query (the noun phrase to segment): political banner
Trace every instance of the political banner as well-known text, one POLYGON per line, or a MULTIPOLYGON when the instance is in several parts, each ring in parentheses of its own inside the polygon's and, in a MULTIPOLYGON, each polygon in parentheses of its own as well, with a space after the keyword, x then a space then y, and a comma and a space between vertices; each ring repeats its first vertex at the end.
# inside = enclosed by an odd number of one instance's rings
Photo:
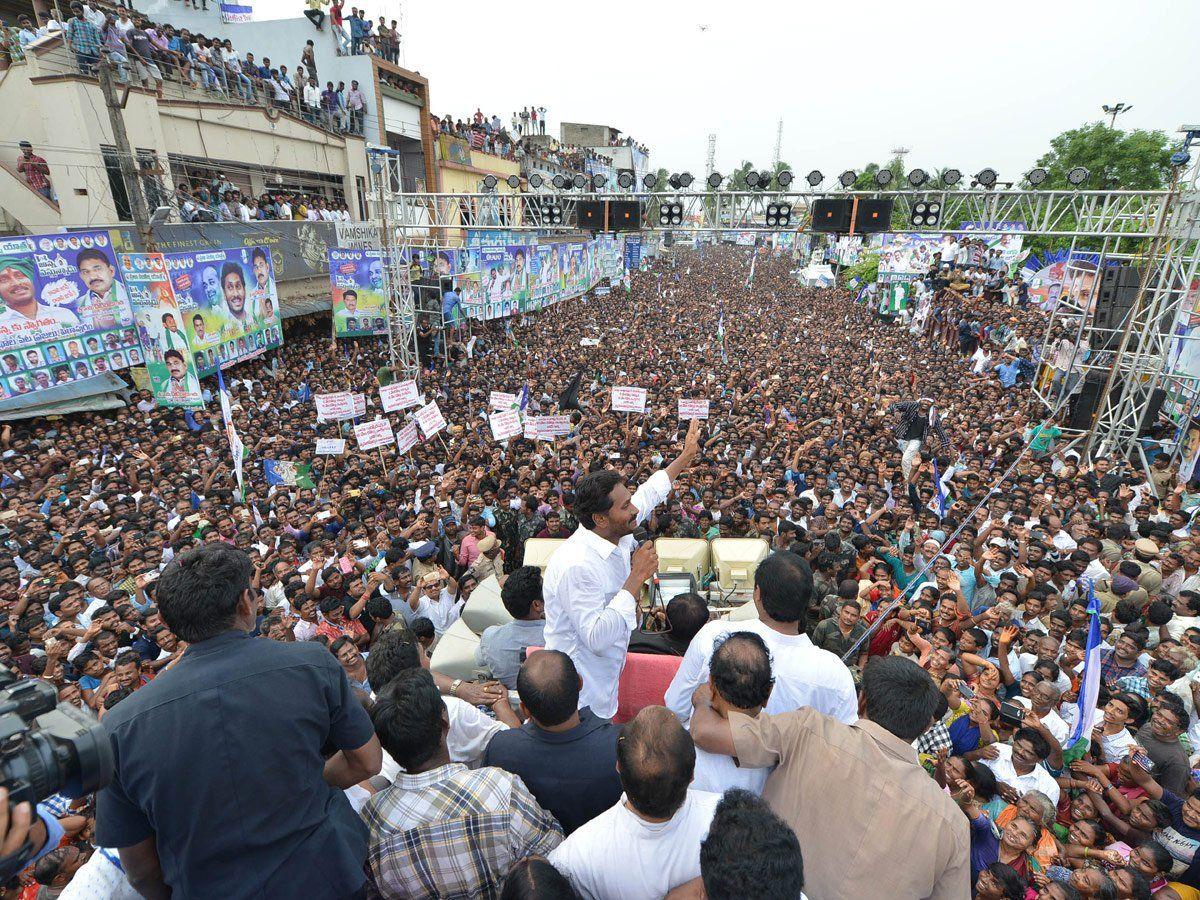
POLYGON ((503 410, 511 408, 517 408, 519 404, 517 395, 505 392, 492 390, 489 395, 489 409, 496 410, 503 410))
POLYGON ((396 440, 399 453, 403 454, 408 452, 417 443, 419 439, 417 422, 415 420, 410 422, 396 434, 396 440))
POLYGON ((365 415, 367 406, 365 393, 354 393, 350 395, 352 400, 353 417, 360 417, 365 415))
POLYGON ((1024 233, 1027 229, 1026 223, 1021 221, 973 221, 960 223, 960 230, 970 232, 987 231, 988 233, 963 235, 964 239, 983 240, 989 249, 999 249, 1001 258, 1006 268, 1017 262, 1022 256, 1024 233))
POLYGON ((167 266, 177 301, 183 317, 198 376, 203 377, 282 346, 282 331, 278 297, 271 254, 264 246, 165 254, 167 266))
POLYGON ((551 245, 534 247, 531 258, 533 277, 532 295, 534 308, 538 309, 556 302, 562 294, 562 283, 557 248, 551 245))
POLYGON ((623 258, 623 263, 625 271, 634 271, 640 268, 642 248, 642 237, 639 235, 626 235, 624 239, 623 258))
POLYGON ((314 489, 316 485, 311 473, 312 467, 311 463, 298 463, 293 461, 264 459, 263 464, 264 479, 268 485, 296 487, 302 489, 314 489))
POLYGON ((487 318, 502 317, 525 312, 530 298, 529 246, 521 245, 492 246, 480 247, 480 270, 485 301, 488 313, 487 318))
POLYGON ((421 399, 415 380, 406 380, 379 387, 379 393, 383 412, 392 412, 421 404, 421 399))
POLYGON ((421 430, 427 440, 446 427, 446 422, 436 402, 433 401, 417 411, 415 415, 416 421, 420 424, 421 430))
POLYGON ((619 412, 644 413, 647 395, 647 389, 638 387, 632 387, 612 386, 612 411, 619 412))
POLYGON ((162 253, 120 254, 120 266, 136 324, 151 390, 158 405, 166 407, 202 407, 204 403, 192 353, 162 253))
POLYGON ((493 439, 497 441, 504 441, 522 434, 522 424, 519 412, 514 408, 500 410, 489 415, 488 420, 493 439))
POLYGON ((354 395, 347 391, 341 391, 328 394, 318 394, 314 396, 318 422, 338 421, 355 417, 354 395))
POLYGON ((346 439, 337 439, 319 438, 316 440, 315 455, 340 455, 344 454, 346 446, 346 439))
POLYGON ((37 235, 0 240, 0 368, 0 400, 143 363, 142 354, 128 296, 107 231, 86 231, 67 234, 37 235))
POLYGON ((570 434, 572 426, 570 416, 566 415, 545 416, 531 417, 538 439, 549 439, 570 434))
POLYGON ((331 286, 333 325, 335 337, 355 337, 388 334, 387 318, 388 314, 387 299, 384 292, 383 253, 372 250, 329 249, 328 253, 331 286))
POLYGON ((912 295, 912 281, 893 281, 881 286, 879 292, 879 304, 878 311, 880 315, 889 316, 897 315, 909 306, 912 295))
POLYGON ((367 422, 357 424, 352 427, 360 450, 367 451, 392 443, 395 439, 391 423, 387 418, 378 418, 367 422))
POLYGON ((941 243, 941 235, 931 234, 899 233, 882 235, 883 242, 881 247, 878 272, 880 276, 905 276, 924 275, 932 265, 941 243))
POLYGON ((381 246, 381 232, 378 224, 363 222, 335 222, 335 231, 337 244, 341 249, 364 250, 379 250, 381 246))
POLYGON ((706 399, 688 399, 680 398, 678 402, 678 416, 679 420, 705 419, 709 418, 710 401, 706 399))
POLYGON ((559 244, 559 264, 561 275, 562 295, 573 296, 583 293, 590 285, 587 267, 588 256, 584 251, 584 243, 571 243, 559 244))

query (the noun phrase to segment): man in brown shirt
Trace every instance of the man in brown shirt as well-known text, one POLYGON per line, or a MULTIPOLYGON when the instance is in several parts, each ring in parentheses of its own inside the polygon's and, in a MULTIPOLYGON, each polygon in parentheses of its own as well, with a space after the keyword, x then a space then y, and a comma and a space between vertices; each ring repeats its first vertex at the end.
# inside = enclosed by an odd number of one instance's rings
POLYGON ((970 896, 969 828, 966 819, 951 798, 921 768, 911 743, 933 722, 939 693, 930 676, 909 659, 894 656, 873 659, 863 674, 864 716, 852 727, 807 708, 776 715, 761 714, 754 719, 732 712, 727 721, 713 710, 705 685, 695 691, 691 732, 698 748, 735 757, 739 765, 750 767, 775 766, 762 794, 765 800, 795 831, 803 851, 806 893, 822 900, 853 900, 885 894, 896 897, 964 900, 970 896))

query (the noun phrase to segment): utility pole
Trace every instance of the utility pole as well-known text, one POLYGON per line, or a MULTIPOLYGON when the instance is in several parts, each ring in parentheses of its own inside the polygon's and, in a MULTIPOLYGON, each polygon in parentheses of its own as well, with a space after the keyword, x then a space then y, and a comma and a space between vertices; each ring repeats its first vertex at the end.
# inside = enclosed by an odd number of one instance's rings
POLYGON ((1128 111, 1132 108, 1132 104, 1126 104, 1123 102, 1119 102, 1113 105, 1104 104, 1102 107, 1103 112, 1111 116, 1110 123, 1110 128, 1115 129, 1115 121, 1117 116, 1128 111))
POLYGON ((107 107, 117 153, 119 167, 129 200, 132 217, 146 252, 155 252, 155 244, 147 204, 134 162, 133 154, 123 118, 123 107, 118 97, 113 75, 113 63, 105 52, 96 63, 99 83, 107 107))
POLYGON ((773 172, 778 170, 781 159, 781 148, 783 128, 783 118, 778 119, 776 138, 774 148, 772 168, 773 172))

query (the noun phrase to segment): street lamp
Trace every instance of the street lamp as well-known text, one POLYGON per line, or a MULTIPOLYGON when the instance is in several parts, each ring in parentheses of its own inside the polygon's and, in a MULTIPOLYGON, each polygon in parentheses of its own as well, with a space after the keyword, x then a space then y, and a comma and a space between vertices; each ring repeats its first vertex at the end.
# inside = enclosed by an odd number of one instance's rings
POLYGON ((1115 123, 1116 117, 1120 114, 1127 112, 1132 108, 1132 104, 1127 104, 1119 102, 1114 105, 1103 104, 1102 108, 1105 114, 1111 116, 1110 127, 1115 128, 1115 123))

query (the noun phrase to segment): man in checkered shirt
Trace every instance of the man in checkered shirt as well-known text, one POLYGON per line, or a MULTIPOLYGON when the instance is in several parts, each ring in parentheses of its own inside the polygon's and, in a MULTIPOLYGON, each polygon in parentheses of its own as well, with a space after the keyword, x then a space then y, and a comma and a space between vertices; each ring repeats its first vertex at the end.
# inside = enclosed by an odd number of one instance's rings
POLYGON ((446 740, 448 725, 445 704, 427 669, 405 670, 379 693, 371 717, 382 745, 403 769, 392 784, 373 796, 361 810, 369 829, 367 896, 391 898, 452 897, 498 898, 506 873, 513 864, 533 854, 546 855, 564 839, 562 829, 551 813, 543 810, 518 776, 490 766, 474 770, 450 761, 446 740))

